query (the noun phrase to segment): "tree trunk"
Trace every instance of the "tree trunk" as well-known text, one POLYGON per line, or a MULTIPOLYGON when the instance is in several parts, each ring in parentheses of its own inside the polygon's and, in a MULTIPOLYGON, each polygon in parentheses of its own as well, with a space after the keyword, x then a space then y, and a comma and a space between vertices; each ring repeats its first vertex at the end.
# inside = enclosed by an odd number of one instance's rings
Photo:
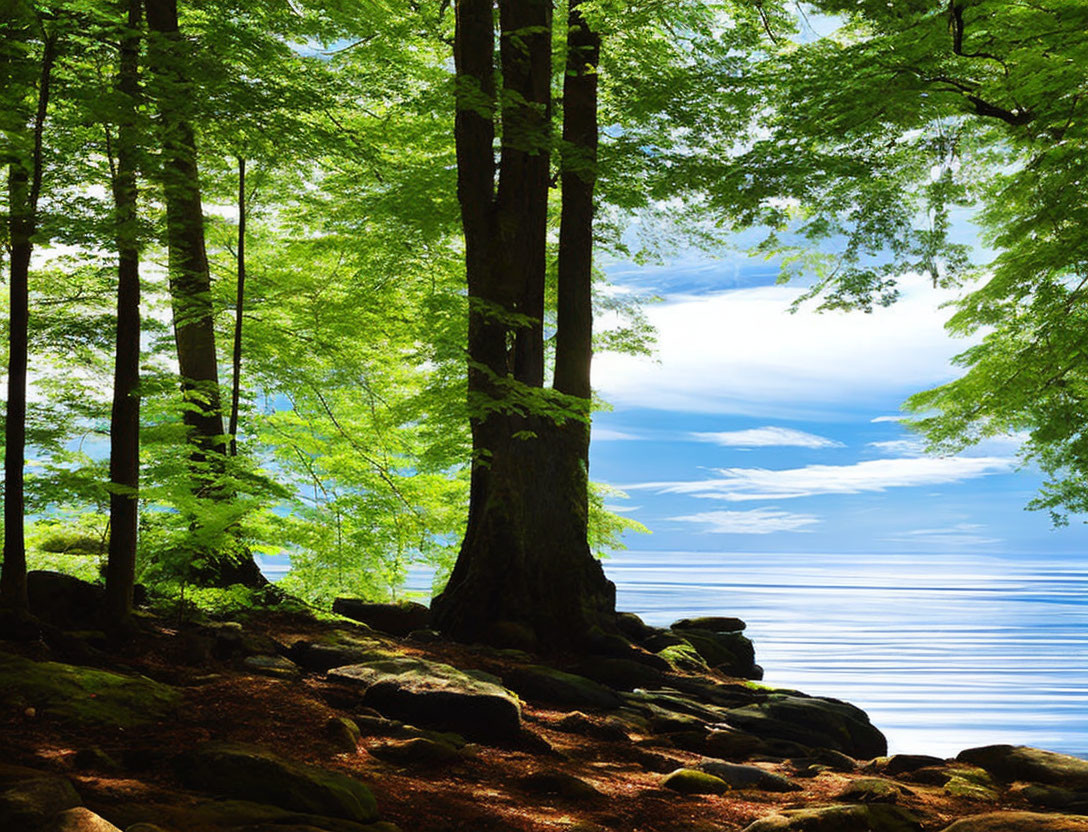
POLYGON ((614 612, 614 587, 590 552, 586 539, 584 442, 581 434, 559 427, 550 418, 513 406, 510 387, 543 387, 543 306, 548 188, 551 58, 549 2, 499 2, 503 85, 502 134, 498 190, 494 193, 492 56, 494 35, 491 5, 487 0, 463 0, 458 6, 455 52, 458 98, 456 136, 469 294, 469 399, 475 449, 468 525, 459 558, 447 587, 431 604, 437 626, 455 638, 548 649, 572 647, 595 627, 608 627, 614 612))
POLYGON ((241 366, 242 358, 242 336, 246 273, 245 266, 246 210, 246 160, 242 157, 238 157, 238 206, 237 253, 237 276, 234 331, 232 357, 232 380, 231 403, 228 433, 230 437, 230 456, 237 456, 237 436, 239 416, 241 366))
MULTIPOLYGON (((205 246, 204 224, 194 131, 181 110, 193 93, 188 77, 187 58, 178 25, 177 0, 146 0, 146 13, 150 31, 149 64, 157 85, 162 154, 160 167, 166 205, 171 299, 182 393, 187 403, 183 418, 190 431, 190 459, 194 472, 194 491, 206 499, 230 499, 230 495, 220 486, 228 449, 224 428, 219 384, 210 273, 205 246)), ((192 578, 203 585, 222 586, 239 583, 251 586, 268 585, 249 553, 200 552, 197 559, 204 565, 190 573, 192 578)))
POLYGON ((26 432, 29 299, 29 273, 43 173, 43 134, 49 99, 51 75, 56 55, 56 37, 47 33, 44 38, 38 87, 37 105, 32 128, 32 158, 11 160, 8 173, 10 261, 10 303, 8 385, 5 429, 4 490, 4 559, 0 576, 0 606, 21 617, 28 613, 26 573, 24 475, 26 432))
POLYGON ((105 609, 107 621, 114 626, 124 625, 132 611, 138 528, 139 436, 140 297, 139 242, 137 216, 138 76, 140 0, 128 0, 126 27, 120 43, 119 71, 116 85, 121 111, 118 122, 117 163, 113 183, 118 261, 117 325, 114 382, 110 437, 110 532, 106 579, 105 609))

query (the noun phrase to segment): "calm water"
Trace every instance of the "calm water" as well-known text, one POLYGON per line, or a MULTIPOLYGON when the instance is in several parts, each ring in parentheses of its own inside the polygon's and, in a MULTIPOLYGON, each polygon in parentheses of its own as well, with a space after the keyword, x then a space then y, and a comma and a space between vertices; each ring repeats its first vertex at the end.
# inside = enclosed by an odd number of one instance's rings
MULTIPOLYGON (((951 756, 966 747, 994 743, 1028 744, 1088 757, 1088 558, 959 555, 859 556, 784 554, 740 554, 630 551, 606 560, 606 571, 618 586, 618 608, 635 612, 651 624, 666 625, 679 618, 707 614, 735 615, 745 620, 768 684, 844 699, 864 708, 889 739, 890 751, 951 756)), ((430 590, 429 574, 413 572, 410 589, 430 590)))
POLYGON ((606 570, 618 586, 618 607, 640 613, 648 623, 663 625, 685 616, 718 613, 744 618, 769 684, 845 699, 865 709, 888 737, 891 751, 953 755, 965 747, 994 743, 1029 744, 1088 757, 1088 558, 941 555, 873 556, 625 552, 607 561, 606 570))

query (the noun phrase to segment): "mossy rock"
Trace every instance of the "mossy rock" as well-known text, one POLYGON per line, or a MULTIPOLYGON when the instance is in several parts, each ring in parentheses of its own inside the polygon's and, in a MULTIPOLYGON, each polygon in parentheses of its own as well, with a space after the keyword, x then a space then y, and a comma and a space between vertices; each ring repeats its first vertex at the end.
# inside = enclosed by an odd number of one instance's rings
POLYGON ((71 783, 64 777, 19 766, 0 764, 0 830, 20 830, 37 828, 58 812, 81 805, 82 801, 71 783))
POLYGON ((601 793, 589 783, 573 775, 557 771, 542 771, 525 776, 519 780, 519 784, 523 790, 531 794, 548 795, 555 795, 570 800, 590 800, 601 797, 601 793))
POLYGON ((1030 812, 995 812, 960 819, 945 828, 942 832, 1088 832, 1088 818, 1069 815, 1045 814, 1030 812))
POLYGON ((734 789, 754 789, 771 792, 784 792, 799 791, 802 787, 785 777, 762 769, 757 766, 735 764, 714 760, 705 760, 698 765, 700 770, 721 779, 734 789))
POLYGON ((864 711, 850 704, 833 699, 774 693, 762 701, 726 711, 724 721, 734 727, 747 731, 764 739, 784 740, 813 748, 827 748, 845 753, 857 759, 871 759, 887 753, 887 739, 869 720, 864 711))
POLYGON ((11 707, 33 707, 44 717, 71 723, 126 728, 162 720, 181 703, 181 693, 172 687, 141 676, 128 676, 98 669, 52 662, 37 662, 15 655, 0 653, 0 704, 11 707))
POLYGON ((503 684, 524 699, 566 707, 612 709, 618 708, 623 702, 615 692, 601 684, 585 677, 540 665, 531 665, 511 669, 502 676, 503 684))
POLYGON ((429 766, 448 765, 462 758, 456 747, 448 743, 425 737, 416 737, 411 739, 390 741, 367 746, 368 753, 381 760, 402 766, 429 766))
POLYGON ((123 832, 118 827, 91 811, 83 807, 76 807, 59 813, 53 817, 51 821, 42 828, 42 832, 123 832))
POLYGON ((914 814, 900 807, 886 804, 865 805, 836 805, 788 810, 784 810, 758 820, 746 827, 744 832, 921 832, 922 826, 914 814))
POLYGON ((111 814, 127 831, 135 824, 152 824, 176 832, 198 832, 227 829, 248 832, 264 831, 285 832, 290 828, 327 832, 396 832, 395 825, 382 823, 362 823, 341 818, 309 814, 271 805, 242 800, 211 800, 189 805, 169 804, 139 804, 129 803, 115 807, 111 814))
POLYGON ((684 794, 700 795, 705 794, 718 795, 730 790, 730 786, 722 779, 706 772, 693 769, 678 769, 665 777, 662 781, 662 787, 684 794))
POLYGON ((686 642, 670 645, 658 650, 656 654, 667 661, 674 669, 698 672, 709 670, 709 666, 700 653, 690 643, 686 642))
POLYGON ((288 761, 260 747, 231 743, 211 742, 175 758, 175 769, 179 777, 187 786, 228 797, 268 804, 289 810, 311 814, 342 818, 363 824, 378 820, 376 801, 365 785, 343 774, 288 761))
POLYGON ((1080 790, 1088 790, 1088 761, 1072 756, 1025 746, 993 745, 964 750, 957 757, 958 761, 968 763, 985 769, 998 779, 1008 782, 1020 780, 1080 790))
POLYGON ((866 803, 884 803, 893 804, 898 802, 900 798, 913 794, 909 789, 892 781, 879 778, 861 778, 850 783, 837 795, 836 799, 849 802, 866 803))

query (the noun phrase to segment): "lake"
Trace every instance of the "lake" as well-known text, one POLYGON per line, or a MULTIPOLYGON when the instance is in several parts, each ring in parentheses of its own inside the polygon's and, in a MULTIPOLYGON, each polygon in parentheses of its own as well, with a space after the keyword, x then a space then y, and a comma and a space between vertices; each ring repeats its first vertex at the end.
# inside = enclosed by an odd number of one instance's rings
MULTIPOLYGON (((862 707, 888 737, 891 753, 927 753, 950 757, 966 747, 995 743, 1028 744, 1088 757, 1088 557, 939 554, 881 555, 776 554, 627 551, 606 560, 605 569, 618 588, 618 608, 635 612, 653 625, 666 625, 682 617, 711 614, 735 615, 745 620, 768 684, 843 699, 862 707)), ((408 588, 429 591, 429 573, 414 569, 408 588)))

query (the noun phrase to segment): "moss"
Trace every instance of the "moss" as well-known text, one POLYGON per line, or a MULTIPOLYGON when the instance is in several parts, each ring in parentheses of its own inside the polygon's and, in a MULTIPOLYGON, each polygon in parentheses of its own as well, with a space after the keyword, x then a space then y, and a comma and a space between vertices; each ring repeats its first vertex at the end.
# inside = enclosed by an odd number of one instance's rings
POLYGON ((692 769, 678 769, 665 777, 661 784, 666 788, 685 794, 721 794, 730 789, 729 785, 722 779, 707 773, 692 769))
POLYGON ((656 653, 674 667, 679 670, 708 671, 708 666, 698 651, 689 643, 669 645, 656 653))
POLYGON ((140 676, 127 676, 97 669, 52 662, 36 662, 15 655, 0 653, 0 703, 24 707, 32 706, 45 716, 73 723, 127 727, 159 720, 179 705, 182 696, 176 689, 140 676))

